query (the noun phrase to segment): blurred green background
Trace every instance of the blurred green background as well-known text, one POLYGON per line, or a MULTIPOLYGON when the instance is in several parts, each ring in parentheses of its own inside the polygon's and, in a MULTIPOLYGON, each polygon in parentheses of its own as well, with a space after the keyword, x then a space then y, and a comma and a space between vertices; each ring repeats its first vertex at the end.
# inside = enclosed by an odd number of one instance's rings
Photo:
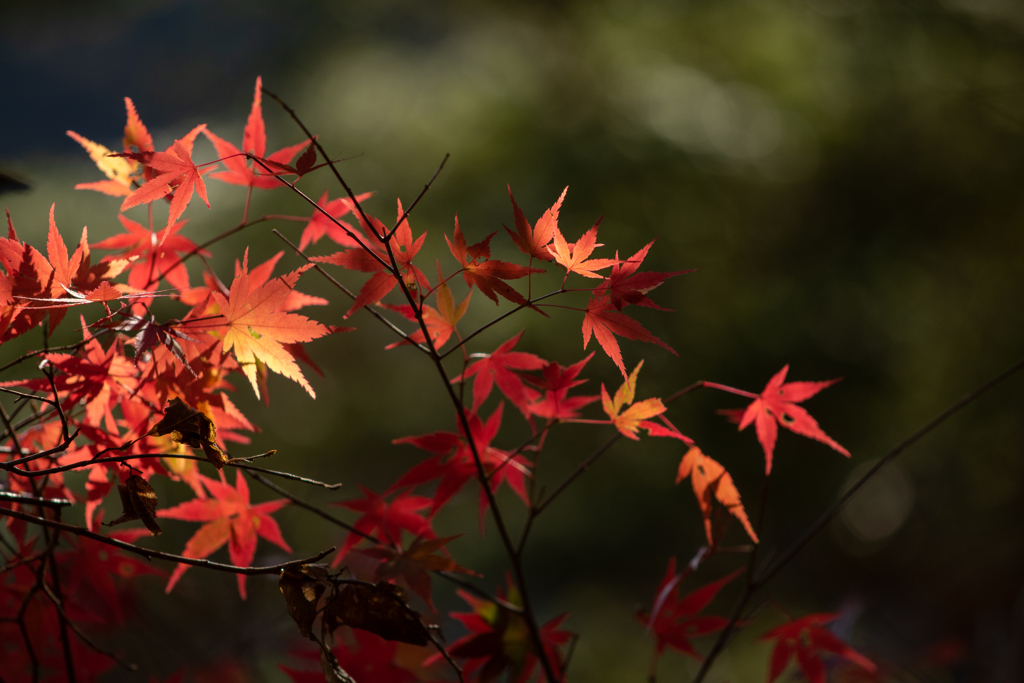
MULTIPOLYGON (((572 240, 603 214, 603 242, 627 255, 657 236, 645 266, 652 270, 698 269, 657 289, 652 298, 675 313, 638 310, 636 318, 680 352, 624 341, 626 365, 645 359, 638 396, 664 396, 701 378, 757 391, 787 362, 792 380, 846 379, 806 404, 825 430, 853 453, 852 460, 785 431, 780 437, 763 535, 763 557, 782 551, 878 457, 957 398, 1019 359, 1024 331, 1024 10, 1009 0, 888 1, 840 0, 529 2, 168 2, 39 2, 0 9, 0 168, 32 188, 3 196, 21 236, 42 248, 50 202, 68 242, 85 223, 94 241, 118 231, 115 199, 71 187, 101 177, 65 129, 117 148, 124 121, 122 96, 131 96, 161 148, 199 122, 238 144, 257 74, 301 114, 336 158, 360 155, 341 166, 355 190, 376 192, 369 209, 388 220, 396 197, 411 201, 448 151, 453 158, 411 219, 413 230, 430 232, 421 267, 432 275, 434 257, 454 268, 441 238, 456 212, 471 241, 512 222, 506 182, 532 222, 569 185, 560 225, 572 240)), ((1024 418, 1019 377, 972 405, 890 466, 764 593, 791 614, 843 610, 846 637, 899 680, 1015 681, 1024 676, 1024 418)), ((526 564, 541 618, 569 612, 568 626, 581 634, 570 673, 578 681, 636 681, 645 679, 651 645, 632 613, 651 599, 669 556, 689 560, 704 538, 690 485, 673 485, 680 446, 648 438, 639 444, 620 443, 541 519, 526 564)), ((392 338, 364 312, 352 318, 359 331, 311 343, 308 352, 326 370, 312 402, 296 384, 272 376, 268 409, 239 381, 236 402, 262 428, 250 450, 280 449, 271 466, 347 484, 339 496, 303 491, 319 503, 356 496, 359 483, 381 491, 422 454, 391 439, 454 426, 433 370, 412 350, 382 351, 392 338)), ((249 602, 238 601, 233 578, 192 570, 168 599, 159 580, 147 579, 130 632, 107 638, 157 675, 239 658, 248 680, 281 680, 275 666, 297 642, 273 580, 251 580, 249 602)), ((740 434, 714 410, 744 406, 740 398, 698 391, 670 407, 670 418, 731 471, 752 513, 761 487, 763 456, 751 430, 740 434)), ((450 547, 462 564, 483 571, 489 590, 501 583, 505 564, 496 533, 476 531, 476 490, 468 487, 437 521, 439 533, 467 533, 450 547)), ((581 357, 578 312, 559 311, 549 320, 525 315, 481 338, 472 351, 487 351, 525 327, 521 348, 568 365, 581 357)), ((768 605, 719 660, 710 681, 764 681, 769 648, 754 637, 782 618, 768 605)), ((567 428, 553 437, 539 477, 551 487, 606 437, 608 429, 567 428)), ((211 211, 193 202, 185 232, 198 242, 236 223, 245 190, 210 182, 211 211)), ((220 245, 211 264, 225 280, 246 245, 257 263, 286 247, 268 231, 274 226, 297 238, 299 223, 259 226, 220 245)), ((341 539, 334 529, 296 508, 278 514, 296 553, 310 554, 341 539)), ((270 150, 302 140, 293 123, 270 103, 265 106, 270 150)), ((349 305, 311 273, 299 289, 333 298, 332 306, 305 313, 335 325, 349 305)), ((284 190, 256 194, 254 213, 310 213, 284 190)), ((621 382, 612 362, 600 355, 589 365, 590 391, 621 382)), ((661 663, 659 680, 688 680, 697 663, 671 653, 661 663)), ((708 562, 684 589, 719 577, 742 560, 732 555, 708 562)), ((527 429, 508 409, 499 446, 514 447, 527 429)), ((196 527, 179 522, 157 543, 177 551, 196 527)), ((465 330, 500 311, 477 293, 465 330)), ((306 179, 308 193, 339 192, 324 175, 306 179)), ((436 586, 441 610, 463 606, 447 585, 436 586)), ((161 481, 161 501, 182 500, 184 487, 161 481)), ((725 591, 710 611, 726 614, 736 591, 725 591)), ((287 559, 261 543, 258 562, 287 559)), ((4 357, 38 342, 34 339, 4 346, 4 357)), ((502 233, 498 253, 515 258, 502 233)), ((214 158, 201 140, 196 157, 214 158)))

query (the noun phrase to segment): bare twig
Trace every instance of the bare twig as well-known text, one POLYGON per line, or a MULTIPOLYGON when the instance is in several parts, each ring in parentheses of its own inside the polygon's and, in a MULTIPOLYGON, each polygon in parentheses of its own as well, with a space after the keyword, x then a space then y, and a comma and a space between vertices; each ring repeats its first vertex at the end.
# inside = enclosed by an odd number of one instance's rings
MULTIPOLYGON (((133 460, 164 458, 208 462, 207 458, 198 456, 170 453, 165 454, 136 454, 95 458, 39 470, 25 470, 10 466, 12 463, 0 463, 0 468, 19 475, 29 477, 36 477, 68 471, 105 463, 126 463, 133 460)), ((282 471, 274 470, 251 465, 248 461, 260 457, 268 457, 269 452, 246 458, 234 458, 227 461, 226 466, 262 473, 328 489, 335 490, 341 487, 341 483, 330 484, 309 478, 282 471)), ((119 450, 121 446, 105 450, 119 450)))
POLYGON ((68 618, 63 606, 62 601, 53 591, 49 586, 43 585, 43 591, 57 610, 62 620, 76 635, 83 643, 93 650, 109 658, 123 668, 129 671, 137 671, 139 667, 135 664, 125 662, 112 653, 102 648, 80 630, 78 626, 68 618))
MULTIPOLYGON (((313 265, 313 268, 351 299, 355 299, 356 295, 332 276, 317 263, 315 262, 279 231, 273 230, 274 234, 276 235, 292 248, 297 254, 313 265)), ((363 308, 394 332, 421 351, 426 353, 428 352, 425 346, 412 342, 408 335, 393 323, 373 308, 367 307, 363 308)))
POLYGON ((0 508, 0 516, 7 516, 40 526, 67 532, 122 549, 149 559, 159 559, 236 574, 249 575, 275 574, 281 570, 295 565, 315 563, 334 552, 336 548, 332 547, 323 551, 312 557, 269 566, 257 567, 243 567, 215 562, 209 560, 192 558, 144 548, 94 532, 84 527, 77 526, 38 517, 18 511, 0 508))
POLYGON ((446 153, 437 170, 428 182, 424 186, 424 187, 416 198, 403 213, 396 222, 393 228, 387 234, 385 238, 387 240, 391 239, 399 227, 408 217, 418 203, 430 188, 444 167, 451 154, 446 153))
POLYGON ((318 140, 301 120, 292 108, 285 103, 280 97, 264 88, 263 93, 273 99, 284 109, 303 131, 316 147, 321 156, 327 163, 335 177, 349 196, 365 225, 372 231, 372 225, 355 194, 344 180, 331 158, 318 140))
POLYGON ((7 491, 0 490, 0 502, 10 503, 11 502, 41 506, 55 509, 62 507, 73 505, 73 501, 61 498, 45 498, 7 491))
POLYGON ((440 356, 442 360, 454 351, 463 347, 467 342, 496 324, 525 308, 531 308, 536 303, 541 301, 563 293, 568 290, 560 289, 548 293, 534 299, 530 299, 507 312, 498 316, 467 335, 440 356))

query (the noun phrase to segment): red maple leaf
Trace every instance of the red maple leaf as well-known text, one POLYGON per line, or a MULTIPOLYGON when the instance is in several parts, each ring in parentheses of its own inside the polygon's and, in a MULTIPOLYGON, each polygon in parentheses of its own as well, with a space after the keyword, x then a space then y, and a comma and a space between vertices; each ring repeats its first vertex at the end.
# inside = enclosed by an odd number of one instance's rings
MULTIPOLYGON (((348 318, 359 308, 378 302, 398 285, 398 280, 389 268, 385 267, 390 259, 380 236, 387 232, 387 227, 377 219, 370 217, 371 225, 366 225, 360 214, 359 219, 363 230, 371 237, 362 237, 363 244, 347 251, 338 252, 330 256, 314 257, 314 261, 338 265, 350 270, 375 273, 364 284, 350 308, 343 317, 348 318)), ((413 290, 420 287, 429 289, 429 283, 425 275, 413 264, 413 260, 425 241, 426 231, 414 240, 407 218, 398 225, 391 248, 395 261, 407 287, 413 290)), ((402 219, 404 213, 401 202, 397 201, 398 219, 402 219)))
POLYGON ((555 261, 566 269, 566 277, 572 272, 588 278, 600 279, 604 277, 594 272, 614 265, 618 263, 617 259, 589 259, 595 248, 603 245, 596 242, 596 238, 600 223, 600 219, 574 243, 568 243, 558 228, 554 228, 553 244, 547 248, 555 261))
MULTIPOLYGON (((339 245, 352 248, 360 246, 361 242, 351 237, 360 233, 348 222, 337 220, 355 210, 355 203, 347 196, 328 201, 328 194, 326 189, 317 203, 325 212, 338 221, 344 228, 328 218, 324 213, 315 209, 302 234, 299 248, 304 251, 308 245, 316 243, 325 235, 339 245)), ((365 193, 356 196, 356 200, 360 203, 371 197, 373 193, 365 193)))
POLYGON ((304 267, 255 287, 250 285, 247 248, 239 274, 233 279, 228 298, 216 291, 211 293, 225 320, 212 320, 209 329, 212 333, 220 328, 224 350, 232 352, 258 397, 260 393, 257 381, 257 363, 263 363, 270 370, 296 381, 314 398, 316 394, 306 380, 294 359, 284 345, 309 341, 327 334, 330 330, 319 323, 297 314, 286 312, 283 308, 299 277, 309 266, 304 267))
POLYGON ((227 170, 214 173, 211 176, 227 183, 262 189, 272 189, 287 186, 281 180, 245 157, 246 152, 272 163, 267 165, 290 164, 294 157, 309 144, 309 140, 283 148, 266 157, 267 143, 265 125, 261 107, 262 85, 261 77, 257 76, 253 104, 243 134, 242 150, 206 129, 202 131, 213 145, 227 170))
MULTIPOLYGON (((83 228, 81 240, 75 252, 69 256, 67 247, 57 228, 55 221, 55 205, 50 205, 46 260, 34 249, 18 242, 8 213, 9 238, 0 240, 0 261, 8 272, 7 277, 0 277, 0 306, 10 306, 4 317, 10 316, 8 324, 15 327, 14 318, 27 309, 52 309, 49 314, 51 328, 59 324, 64 317, 66 305, 116 299, 122 295, 103 280, 120 274, 127 262, 91 264, 87 229, 83 228)), ((38 324, 42 317, 37 311, 21 315, 24 323, 38 324)), ((5 326, 0 317, 0 330, 5 326)))
MULTIPOLYGON (((421 462, 408 471, 392 486, 392 490, 420 485, 440 479, 434 494, 430 514, 434 515, 445 504, 469 481, 478 475, 470 446, 460 425, 459 433, 441 432, 397 439, 392 443, 413 445, 436 455, 421 462)), ((525 504, 530 504, 524 481, 529 474, 529 462, 520 455, 512 456, 509 452, 490 446, 500 429, 504 404, 500 403, 484 424, 475 412, 468 413, 467 418, 475 445, 492 491, 496 493, 502 482, 507 481, 509 485, 525 504)), ((480 515, 481 523, 488 504, 485 492, 480 490, 480 515)))
POLYGON ((495 383, 506 397, 528 418, 530 414, 530 403, 538 398, 538 393, 533 389, 525 385, 520 372, 537 370, 544 367, 545 361, 534 354, 512 351, 521 338, 523 331, 501 344, 495 351, 469 365, 465 372, 452 379, 453 383, 474 377, 472 410, 476 412, 490 394, 495 383))
POLYGON ((796 404, 804 401, 841 379, 818 382, 794 382, 784 383, 789 366, 787 365, 770 379, 764 390, 746 409, 739 424, 739 431, 753 423, 766 457, 766 475, 770 474, 779 424, 793 432, 822 442, 849 458, 849 451, 829 437, 806 410, 796 404))
POLYGON ((366 538, 375 534, 381 542, 393 546, 401 543, 401 534, 404 529, 416 536, 434 537, 430 522, 419 512, 430 506, 431 500, 425 497, 412 495, 406 492, 399 493, 391 502, 365 486, 360 485, 363 497, 358 499, 332 503, 363 514, 353 526, 356 531, 348 535, 345 542, 331 563, 335 567, 355 545, 366 538))
POLYGON ((30 299, 45 297, 50 291, 52 268, 46 258, 35 248, 18 240, 9 212, 7 212, 8 237, 0 239, 0 264, 5 272, 0 279, 0 342, 16 337, 35 327, 48 313, 42 309, 30 299))
MULTIPOLYGON (((287 552, 293 552, 282 536, 278 524, 270 515, 288 504, 288 500, 282 499, 251 505, 247 481, 240 470, 236 474, 236 486, 232 487, 224 480, 218 481, 199 475, 200 480, 212 498, 197 498, 168 509, 158 510, 157 517, 204 523, 188 541, 182 555, 189 558, 204 559, 227 543, 232 564, 242 567, 252 566, 259 536, 275 544, 287 552)), ((165 590, 169 593, 190 565, 179 564, 171 575, 165 590)), ((237 578, 240 597, 246 598, 246 576, 239 574, 237 578)))
MULTIPOLYGON (((126 153, 121 155, 138 161, 159 174, 128 196, 120 206, 121 211, 159 199, 174 192, 169 211, 167 225, 175 224, 192 198, 193 191, 197 192, 209 209, 209 204, 205 184, 201 175, 213 167, 201 170, 191 160, 191 142, 184 139, 174 141, 168 152, 148 152, 126 153)), ((205 130, 205 126, 201 126, 193 131, 205 130)))
POLYGON ((691 446, 681 461, 677 473, 676 484, 690 476, 694 493, 704 518, 705 530, 709 546, 714 547, 717 541, 713 532, 713 515, 715 503, 721 505, 742 524, 747 533, 754 543, 759 543, 758 538, 751 525, 741 501, 740 495, 730 475, 721 464, 704 454, 695 446, 691 446))
POLYGON ((619 311, 625 305, 630 304, 662 310, 666 310, 649 299, 646 294, 661 285, 669 278, 688 273, 694 270, 667 272, 636 272, 645 259, 650 248, 654 244, 653 240, 628 259, 614 264, 610 274, 595 291, 594 295, 598 297, 608 296, 612 304, 619 311))
MULTIPOLYGON (((250 291, 261 287, 270 281, 273 271, 277 264, 284 255, 284 251, 280 251, 264 262, 252 268, 248 274, 250 291)), ((323 298, 309 295, 292 288, 278 310, 289 312, 293 312, 307 306, 313 305, 322 306, 328 305, 329 301, 323 298)), ((236 259, 235 264, 235 278, 242 273, 242 263, 236 259)))
POLYGON ((810 683, 826 683, 826 666, 821 658, 822 654, 834 655, 845 659, 871 672, 877 671, 876 665, 864 656, 853 649, 832 632, 823 626, 839 618, 840 613, 818 613, 808 615, 777 627, 762 636, 760 640, 766 641, 775 640, 775 645, 771 656, 768 683, 775 681, 782 673, 794 655, 801 670, 810 683))
MULTIPOLYGON (((538 652, 525 623, 523 616, 490 601, 480 599, 462 590, 457 590, 458 595, 469 604, 473 611, 465 613, 450 613, 452 617, 460 621, 469 633, 453 643, 447 650, 452 657, 469 660, 464 665, 465 673, 481 683, 492 683, 508 670, 511 682, 524 683, 530 679, 540 664, 538 652)), ((540 638, 546 658, 555 670, 555 675, 562 679, 564 666, 560 648, 565 646, 572 638, 571 632, 560 629, 568 614, 563 614, 545 623, 540 629, 540 638)), ((498 596, 514 605, 521 606, 522 600, 513 582, 507 577, 508 590, 506 597, 499 587, 498 596)), ((549 681, 542 667, 537 677, 538 683, 558 683, 549 681)), ((438 653, 423 663, 428 664, 440 658, 438 653)))
POLYGON ((554 237, 557 226, 558 214, 568 188, 566 187, 556 201, 543 215, 532 228, 515 201, 509 185, 509 195, 512 202, 516 234, 503 225, 519 249, 528 256, 542 260, 549 260, 553 258, 547 247, 554 237))
POLYGON ((620 348, 615 337, 617 335, 633 340, 655 343, 678 356, 674 350, 647 330, 635 320, 615 310, 608 297, 592 297, 588 302, 582 325, 583 340, 585 350, 593 334, 607 355, 614 361, 625 379, 627 375, 620 348))
MULTIPOLYGON (((132 260, 127 283, 136 290, 144 290, 154 288, 161 278, 177 289, 182 290, 190 288, 187 267, 180 260, 180 255, 192 252, 197 247, 193 241, 178 234, 188 221, 178 221, 157 232, 149 229, 119 213, 118 218, 126 232, 105 239, 93 245, 93 248, 123 250, 115 256, 108 256, 103 260, 108 261, 114 258, 132 260)), ((209 252, 201 249, 199 255, 210 256, 209 252)))
MULTIPOLYGON (((80 319, 83 329, 84 354, 80 356, 63 353, 49 353, 44 356, 59 372, 52 381, 68 410, 76 405, 85 404, 85 421, 94 426, 104 424, 109 432, 116 434, 118 430, 112 411, 122 393, 131 393, 137 385, 136 373, 132 364, 123 354, 117 341, 105 349, 90 332, 84 319, 80 319)), ((36 391, 51 392, 50 379, 37 378, 4 382, 1 386, 22 386, 36 391)))
POLYGON ((576 379, 587 363, 593 358, 594 352, 567 368, 555 362, 548 363, 542 369, 542 378, 524 376, 524 380, 544 392, 543 396, 529 406, 529 413, 552 421, 578 418, 580 409, 598 400, 598 395, 569 397, 568 393, 571 389, 588 381, 576 379))
POLYGON ((679 585, 684 575, 676 573, 676 560, 673 556, 669 561, 667 571, 657 590, 650 615, 642 612, 637 613, 638 620, 647 627, 656 639, 656 655, 660 656, 668 646, 700 661, 704 658, 694 649, 691 640, 721 630, 729 622, 724 617, 710 615, 699 615, 725 585, 735 578, 743 570, 738 570, 718 580, 705 585, 681 598, 679 585))
MULTIPOLYGON (((73 619, 85 619, 91 621, 106 620, 120 624, 125 623, 122 607, 126 605, 128 595, 122 580, 115 582, 115 576, 119 579, 130 579, 142 575, 166 575, 164 571, 154 567, 135 556, 106 544, 83 538, 76 541, 72 547, 57 554, 57 561, 65 569, 67 578, 63 589, 68 596, 74 596, 75 600, 69 602, 69 616, 73 619)), ((131 542, 137 540, 121 531, 117 531, 110 534, 114 538, 131 542)), ((139 535, 150 536, 150 531, 138 528, 139 535)))
POLYGON ((452 239, 445 235, 446 241, 452 254, 460 264, 467 285, 478 287, 483 294, 498 304, 498 295, 520 305, 526 304, 527 300, 504 280, 518 279, 534 272, 539 273, 545 271, 538 269, 533 269, 497 260, 491 260, 489 242, 496 233, 492 233, 480 242, 468 246, 462 233, 456 215, 454 235, 452 239))

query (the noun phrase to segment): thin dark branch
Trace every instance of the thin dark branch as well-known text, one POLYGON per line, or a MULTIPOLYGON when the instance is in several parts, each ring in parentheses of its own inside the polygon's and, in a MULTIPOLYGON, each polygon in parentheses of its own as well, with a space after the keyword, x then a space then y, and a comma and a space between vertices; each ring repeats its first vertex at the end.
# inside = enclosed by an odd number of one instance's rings
POLYGON ((80 630, 67 616, 60 598, 52 591, 50 587, 44 585, 43 591, 57 610, 61 618, 83 643, 93 650, 109 658, 123 668, 129 671, 137 671, 138 667, 135 663, 125 663, 112 653, 100 647, 80 630))
POLYGON ((357 529, 353 526, 314 506, 291 493, 274 483, 259 474, 254 474, 250 472, 249 476, 278 494, 283 496, 296 505, 311 512, 336 525, 371 541, 376 542, 373 536, 357 529))
POLYGON ((962 409, 1005 380, 1024 368, 1024 358, 1017 363, 987 382, 977 389, 965 395, 917 431, 898 444, 885 455, 866 473, 787 550, 768 568, 758 577, 755 583, 756 587, 761 587, 766 583, 784 566, 818 533, 833 519, 852 496, 885 465, 962 409))
POLYGON ((393 228, 386 235, 385 240, 390 240, 393 236, 399 227, 408 217, 418 203, 430 188, 444 167, 451 154, 446 153, 437 170, 431 178, 424 186, 424 187, 416 198, 403 213, 396 222, 393 228))
MULTIPOLYGON (((40 470, 24 470, 13 467, 8 467, 9 463, 0 463, 0 468, 22 476, 35 477, 68 471, 105 463, 118 463, 141 459, 167 458, 208 462, 207 458, 199 456, 170 453, 166 454, 137 454, 96 458, 40 470)), ((328 489, 335 490, 341 487, 341 483, 331 484, 286 472, 259 467, 251 464, 247 461, 259 457, 268 457, 268 452, 247 458, 234 458, 227 461, 225 465, 231 467, 258 472, 328 489)), ((119 450, 120 446, 105 450, 119 450)))
POLYGON ((73 501, 67 499, 57 498, 47 498, 32 496, 30 495, 0 490, 0 502, 11 502, 36 505, 55 509, 62 507, 73 505, 73 501))
POLYGON ((565 292, 565 289, 559 289, 536 298, 527 300, 527 302, 519 305, 511 310, 494 318, 463 338, 439 357, 442 360, 456 350, 463 347, 467 342, 496 324, 525 308, 532 307, 533 304, 538 302, 565 292))
POLYGON ((546 498, 534 507, 534 516, 538 515, 545 509, 571 484, 591 466, 622 437, 621 433, 616 432, 601 446, 577 466, 577 468, 546 498))
POLYGON ((315 563, 334 552, 336 548, 332 547, 306 559, 296 560, 276 565, 259 567, 243 567, 215 562, 209 560, 190 558, 165 552, 147 549, 94 532, 86 528, 46 519, 9 509, 0 508, 0 516, 10 517, 41 526, 68 532, 124 550, 151 559, 159 559, 236 574, 251 575, 276 574, 283 569, 296 565, 315 563))
POLYGON ((0 367, 0 373, 31 358, 50 353, 64 352, 67 351, 74 352, 86 344, 85 340, 75 344, 47 349, 41 349, 26 353, 12 361, 0 367))
POLYGON ((318 140, 301 120, 293 109, 284 102, 280 97, 264 88, 263 93, 273 99, 284 109, 303 131, 316 147, 322 157, 327 163, 336 179, 346 192, 363 220, 364 224, 373 232, 372 224, 362 207, 355 194, 344 180, 331 158, 318 140))
MULTIPOLYGON (((288 245, 299 255, 309 263, 313 264, 313 268, 351 299, 356 299, 356 295, 332 276, 317 263, 314 261, 281 233, 275 229, 273 232, 288 245)), ((429 353, 425 346, 411 341, 408 335, 393 323, 373 308, 368 307, 364 307, 364 309, 409 343, 425 353, 429 353)))
MULTIPOLYGON (((298 195, 334 224, 341 229, 371 256, 383 267, 390 271, 391 267, 369 246, 363 242, 362 238, 343 223, 333 216, 321 205, 295 186, 295 183, 289 182, 277 175, 258 158, 252 155, 246 155, 277 178, 281 183, 290 188, 298 195)), ((356 205, 362 215, 365 216, 360 205, 356 201, 356 205)), ((365 225, 370 226, 368 219, 365 225)), ((371 227, 371 233, 375 234, 371 227)))
MULTIPOLYGON (((58 612, 60 623, 60 639, 63 652, 68 683, 76 683, 75 666, 74 657, 72 652, 69 631, 74 630, 77 634, 77 630, 65 613, 61 604, 63 599, 60 582, 58 565, 52 552, 48 556, 48 563, 51 569, 52 583, 52 588, 46 584, 44 575, 41 585, 43 591, 53 602, 58 612)), ((60 532, 55 532, 53 540, 55 546, 60 532)), ((40 565, 41 571, 45 573, 46 561, 40 565)))
MULTIPOLYGON (((596 450, 577 466, 575 470, 545 499, 534 507, 534 516, 538 515, 541 511, 549 506, 573 481, 584 473, 590 467, 622 437, 621 433, 617 432, 610 437, 608 441, 596 450)), ((712 386, 714 384, 704 381, 697 381, 671 395, 662 402, 668 404, 699 388, 712 386)))
MULTIPOLYGON (((472 434, 464 406, 455 392, 441 359, 435 347, 422 313, 422 307, 410 291, 400 272, 390 241, 380 236, 390 261, 388 269, 396 279, 405 298, 412 307, 425 340, 425 345, 456 410, 460 424, 467 435, 467 439, 477 472, 477 478, 487 499, 503 544, 510 559, 522 600, 524 611, 523 615, 537 656, 548 679, 553 683, 562 679, 557 675, 541 637, 536 618, 532 610, 521 561, 515 553, 515 548, 488 481, 481 457, 472 434)), ((324 158, 329 161, 330 157, 297 116, 280 98, 264 89, 264 93, 278 101, 314 142, 324 158)), ((332 162, 331 169, 354 203, 367 228, 372 229, 372 225, 352 191, 342 178, 332 162)))
POLYGON ((442 644, 434 633, 428 630, 427 633, 430 641, 440 653, 453 670, 456 672, 460 683, 465 683, 465 681, 462 668, 459 666, 442 644))

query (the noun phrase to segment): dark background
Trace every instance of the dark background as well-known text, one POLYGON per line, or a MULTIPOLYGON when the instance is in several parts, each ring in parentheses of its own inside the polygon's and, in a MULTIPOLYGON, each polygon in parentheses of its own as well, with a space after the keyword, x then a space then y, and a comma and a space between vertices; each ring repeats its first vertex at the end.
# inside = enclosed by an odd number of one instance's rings
MULTIPOLYGON (((855 0, 600 2, 414 3, 263 2, 33 3, 0 11, 0 170, 30 184, 31 191, 3 196, 21 236, 42 247, 49 203, 69 243, 86 222, 94 241, 117 231, 115 199, 70 188, 101 177, 65 129, 114 148, 120 143, 124 95, 132 96, 159 149, 201 121, 237 145, 257 75, 298 110, 335 157, 362 155, 342 165, 351 185, 378 193, 369 208, 389 219, 396 195, 410 202, 447 151, 452 160, 411 220, 414 231, 430 230, 424 265, 450 258, 440 241, 456 212, 471 240, 511 223, 506 182, 532 221, 569 185, 560 225, 571 240, 603 213, 602 239, 626 255, 658 236, 646 265, 655 270, 699 269, 660 288, 653 297, 676 313, 639 312, 636 317, 680 353, 623 341, 627 366, 645 357, 639 396, 666 395, 701 378, 758 391, 787 362, 792 380, 846 378, 806 405, 826 431, 853 453, 852 460, 785 431, 779 438, 763 540, 765 556, 782 550, 874 460, 961 395, 1019 359, 1023 329, 1024 12, 1010 1, 886 2, 855 0)), ((1024 675, 1023 383, 1018 377, 986 396, 901 457, 777 578, 766 594, 791 614, 843 610, 851 643, 888 667, 893 680, 1014 681, 1024 675)), ((632 611, 649 600, 671 554, 688 560, 704 538, 691 490, 673 483, 680 447, 649 439, 616 447, 545 515, 526 559, 542 618, 570 611, 569 627, 582 633, 571 670, 577 681, 636 681, 645 676, 650 646, 632 611)), ((359 331, 308 345, 328 377, 310 378, 320 397, 314 402, 288 381, 273 376, 269 409, 238 381, 237 403, 263 430, 251 450, 280 449, 272 466, 346 483, 343 497, 355 497, 359 482, 381 491, 420 455, 390 440, 453 425, 432 369, 410 350, 381 351, 391 339, 365 313, 352 318, 359 331)), ((147 578, 131 632, 107 638, 129 653, 145 652, 156 675, 239 658, 251 680, 279 680, 275 666, 296 642, 272 581, 250 580, 250 600, 239 602, 232 578, 191 570, 169 599, 147 578)), ((743 407, 739 397, 698 392, 671 406, 671 419, 732 472, 750 510, 755 509, 764 459, 752 431, 739 434, 714 409, 743 407)), ((496 532, 476 533, 476 491, 468 488, 437 522, 441 533, 469 532, 451 545, 457 558, 497 586, 505 568, 496 532)), ((563 311, 549 321, 525 316, 479 340, 485 352, 525 326, 522 348, 566 364, 580 359, 579 314, 563 311)), ((763 681, 769 648, 754 637, 782 619, 769 605, 720 660, 710 680, 763 681)), ((193 202, 187 234, 201 240, 237 222, 245 190, 211 182, 211 211, 193 202)), ((600 430, 570 430, 553 440, 540 478, 551 486, 606 437, 600 430)), ((212 263, 224 279, 247 245, 257 263, 283 248, 267 225, 221 244, 212 263)), ((291 508, 278 515, 297 553, 310 554, 340 538, 313 518, 291 508)), ((293 124, 267 103, 269 149, 302 140, 293 124)), ((291 196, 277 190, 257 195, 254 213, 310 213, 291 196)), ((741 560, 721 557, 706 565, 685 588, 719 577, 741 560)), ((620 382, 610 360, 591 362, 591 389, 620 382)), ((664 681, 694 672, 696 663, 671 654, 661 665, 664 681)), ((508 409, 501 447, 517 444, 525 428, 508 409)), ((195 526, 181 522, 158 542, 177 551, 195 526)), ((493 316, 492 305, 477 293, 466 329, 493 316)), ((340 300, 312 317, 338 325, 347 304, 340 300)), ((316 277, 306 275, 302 291, 334 297, 316 277)), ((437 590, 439 608, 462 605, 444 585, 437 590)), ((175 502, 185 493, 166 482, 160 499, 175 502)), ((258 562, 284 560, 261 542, 258 562)), ((212 158, 211 146, 200 141, 196 157, 212 158)), ((727 613, 731 592, 711 609, 727 613)), ((317 196, 326 176, 307 181, 317 196)))

